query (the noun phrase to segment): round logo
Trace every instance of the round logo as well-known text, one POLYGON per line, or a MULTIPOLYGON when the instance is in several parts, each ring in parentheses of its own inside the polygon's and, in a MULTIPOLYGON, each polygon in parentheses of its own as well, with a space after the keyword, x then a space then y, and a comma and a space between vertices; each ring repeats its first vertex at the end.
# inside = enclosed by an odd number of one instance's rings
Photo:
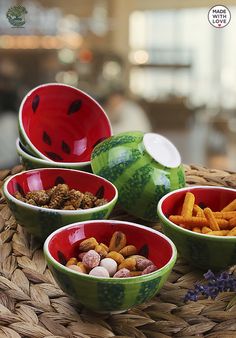
POLYGON ((25 22, 25 14, 27 14, 27 10, 23 6, 19 5, 15 6, 13 6, 9 8, 6 14, 7 17, 9 21, 13 27, 20 27, 24 26, 25 22))
POLYGON ((227 7, 222 5, 216 5, 209 10, 208 15, 208 19, 211 25, 217 28, 222 28, 228 25, 231 19, 231 13, 227 7))

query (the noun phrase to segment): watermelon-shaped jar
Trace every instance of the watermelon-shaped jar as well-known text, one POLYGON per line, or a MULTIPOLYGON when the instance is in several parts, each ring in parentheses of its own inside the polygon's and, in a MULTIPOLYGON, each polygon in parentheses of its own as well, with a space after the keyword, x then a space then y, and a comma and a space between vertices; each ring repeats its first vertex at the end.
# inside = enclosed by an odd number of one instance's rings
POLYGON ((175 146, 167 139, 161 135, 154 133, 149 133, 145 134, 138 131, 136 132, 126 132, 110 137, 99 144, 93 149, 91 164, 93 172, 109 180, 117 187, 119 194, 119 201, 122 207, 132 214, 143 219, 150 221, 157 221, 157 204, 161 197, 171 191, 185 186, 185 178, 184 171, 179 153, 175 146))
POLYGON ((64 167, 78 169, 82 170, 90 165, 90 161, 92 150, 99 142, 112 135, 111 126, 108 117, 100 105, 89 95, 78 89, 67 85, 56 83, 51 83, 38 86, 29 92, 22 101, 19 112, 19 130, 20 140, 22 144, 28 151, 32 155, 47 161, 60 164, 64 167))

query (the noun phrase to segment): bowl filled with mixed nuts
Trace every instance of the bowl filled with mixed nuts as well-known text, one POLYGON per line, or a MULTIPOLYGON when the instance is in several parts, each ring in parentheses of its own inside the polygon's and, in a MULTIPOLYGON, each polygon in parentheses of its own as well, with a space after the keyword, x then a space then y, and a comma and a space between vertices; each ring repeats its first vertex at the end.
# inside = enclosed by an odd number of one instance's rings
POLYGON ((30 233, 44 241, 48 235, 60 227, 74 222, 95 219, 103 219, 107 218, 115 205, 118 197, 118 193, 116 187, 111 183, 105 179, 90 173, 82 171, 68 169, 42 168, 22 172, 12 176, 4 183, 3 192, 10 208, 17 222, 24 227, 30 233))
POLYGON ((151 298, 161 289, 176 261, 176 248, 170 239, 159 232, 147 227, 137 224, 124 221, 104 220, 93 220, 73 224, 62 227, 51 234, 46 240, 44 246, 44 253, 49 267, 62 290, 75 300, 94 311, 111 313, 122 312, 136 305, 143 303, 151 298))

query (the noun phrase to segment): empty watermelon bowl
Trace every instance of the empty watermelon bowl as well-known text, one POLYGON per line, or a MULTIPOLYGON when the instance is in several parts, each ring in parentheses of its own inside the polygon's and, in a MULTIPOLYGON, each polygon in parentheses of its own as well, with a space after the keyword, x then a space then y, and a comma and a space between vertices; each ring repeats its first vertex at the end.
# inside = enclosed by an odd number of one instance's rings
POLYGON ((82 91, 73 87, 67 85, 55 83, 51 83, 38 86, 29 92, 22 101, 19 112, 19 128, 20 140, 22 144, 32 155, 51 162, 57 162, 72 168, 82 168, 90 164, 91 153, 96 144, 108 137, 112 134, 110 122, 106 114, 100 105, 91 97, 82 91))
POLYGON ((93 174, 81 171, 66 169, 45 168, 43 169, 36 169, 23 172, 10 177, 4 184, 3 191, 9 206, 17 222, 24 227, 30 233, 41 240, 45 240, 46 237, 55 230, 63 226, 73 222, 94 219, 102 219, 107 218, 115 205, 118 197, 118 193, 116 188, 113 184, 106 180, 93 174), (80 191, 83 194, 73 191, 68 191, 67 188, 80 191), (84 194, 86 191, 94 195, 90 199, 90 194, 84 194), (79 209, 72 209, 76 202, 76 208, 81 205, 79 209), (55 191, 55 186, 58 186, 57 192, 51 190, 52 187, 55 191), (95 196, 97 202, 92 204, 91 200, 95 200, 95 196), (105 203, 99 203, 100 200, 105 203), (63 206, 67 202, 67 206, 63 206))
MULTIPOLYGON (((191 192, 195 197, 195 204, 203 208, 210 208, 217 217, 221 217, 219 212, 236 198, 236 190, 228 188, 211 186, 194 186, 173 191, 163 197, 158 204, 158 213, 164 232, 175 244, 180 255, 187 260, 190 264, 202 269, 206 269, 219 270, 235 264, 236 260, 236 236, 231 236, 227 236, 227 230, 223 230, 222 235, 217 232, 211 234, 208 228, 210 227, 208 219, 205 221, 200 221, 200 225, 195 225, 195 231, 192 230, 196 221, 196 215, 194 220, 193 217, 188 224, 188 228, 184 228, 187 224, 176 224, 170 216, 173 215, 180 215, 184 200, 187 192, 191 192), (204 222, 207 222, 206 229, 207 233, 199 233, 197 227, 203 228, 204 222)), ((225 221, 221 218, 216 218, 218 224, 226 229, 232 229, 231 222, 229 219, 225 221)), ((226 218, 231 217, 230 214, 223 214, 226 218)))
POLYGON ((75 300, 87 307, 98 312, 109 312, 111 313, 122 312, 136 305, 143 303, 151 298, 160 290, 167 279, 176 261, 176 249, 172 241, 162 234, 150 228, 145 227, 141 225, 123 221, 101 220, 99 221, 90 221, 77 223, 66 226, 52 233, 45 242, 44 247, 44 253, 49 267, 62 290, 72 297, 75 302, 75 300), (75 271, 65 265, 70 258, 78 256, 80 243, 85 239, 93 237, 99 242, 109 245, 109 240, 116 231, 124 233, 127 239, 127 243, 133 244, 137 248, 138 252, 145 252, 146 257, 153 261, 158 269, 153 272, 134 277, 117 278, 113 277, 98 277, 75 271))
POLYGON ((133 215, 148 221, 158 221, 156 208, 158 202, 162 196, 171 191, 185 186, 185 176, 183 167, 181 163, 181 158, 179 153, 175 146, 167 139, 161 135, 153 133, 133 132, 125 132, 111 137, 105 140, 96 146, 92 153, 91 166, 94 173, 107 179, 113 183, 117 188, 119 193, 119 202, 123 208, 133 215))
POLYGON ((27 170, 41 168, 66 168, 70 169, 70 168, 91 172, 91 168, 90 164, 82 166, 80 164, 71 166, 71 164, 45 160, 32 155, 29 152, 21 143, 19 138, 17 138, 16 142, 16 146, 17 154, 19 155, 20 161, 25 168, 27 170))

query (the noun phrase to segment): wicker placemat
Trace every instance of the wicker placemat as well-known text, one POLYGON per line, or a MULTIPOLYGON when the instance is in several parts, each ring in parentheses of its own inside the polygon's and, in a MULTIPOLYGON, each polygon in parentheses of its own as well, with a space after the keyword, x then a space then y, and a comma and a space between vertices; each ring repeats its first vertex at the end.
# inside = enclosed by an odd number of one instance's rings
MULTIPOLYGON (((125 313, 117 315, 97 315, 83 308, 76 307, 71 300, 59 289, 46 265, 41 248, 34 241, 15 221, 5 203, 4 198, 0 197, 0 332, 0 337, 22 338, 53 338, 72 337, 85 338, 92 337, 96 338, 119 337, 157 338, 176 337, 204 337, 219 338, 236 337, 236 298, 234 292, 222 293, 214 300, 202 300, 185 304, 182 300, 187 289, 192 287, 195 281, 202 278, 202 272, 196 271, 179 259, 168 281, 157 296, 150 301, 125 313)), ((211 170, 198 166, 185 166, 188 184, 217 185, 236 187, 236 174, 225 171, 211 170)), ((0 170, 0 187, 7 176, 23 169, 19 165, 11 170, 0 170)), ((112 218, 136 221, 133 217, 128 216, 117 209, 112 218)), ((159 224, 153 224, 154 228, 159 229, 159 224)))

